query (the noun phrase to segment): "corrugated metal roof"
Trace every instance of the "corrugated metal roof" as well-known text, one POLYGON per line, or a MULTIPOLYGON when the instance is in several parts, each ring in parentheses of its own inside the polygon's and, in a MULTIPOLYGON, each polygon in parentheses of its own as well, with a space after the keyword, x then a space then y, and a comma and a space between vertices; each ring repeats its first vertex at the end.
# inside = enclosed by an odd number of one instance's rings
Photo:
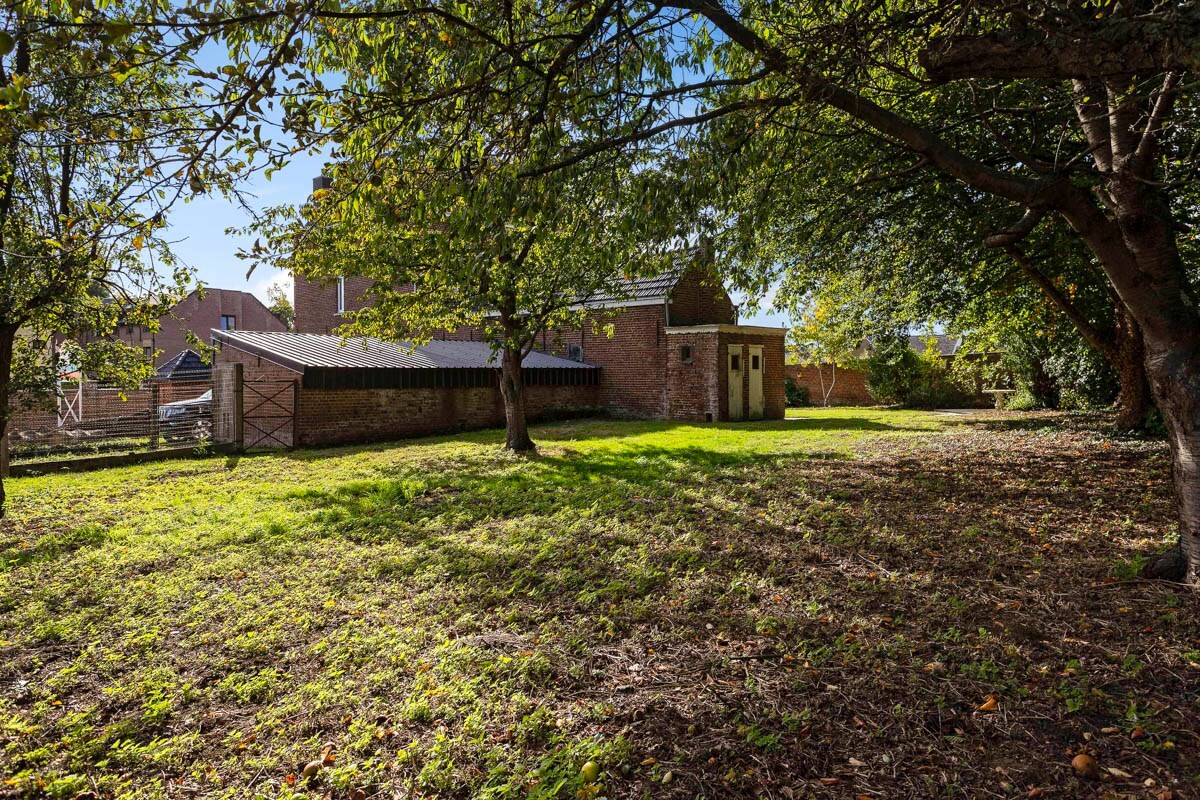
MULTIPOLYGON (((487 343, 464 341, 435 341, 415 347, 405 342, 390 342, 374 338, 356 338, 344 339, 340 336, 284 332, 212 331, 214 340, 257 355, 300 371, 306 368, 347 369, 428 369, 451 368, 495 368, 500 364, 487 343)), ((530 369, 596 368, 589 365, 533 351, 524 359, 523 368, 530 369)))
POLYGON ((340 368, 437 368, 439 364, 401 343, 394 343, 372 338, 356 338, 344 339, 338 336, 283 332, 222 331, 213 330, 213 339, 298 369, 306 367, 340 368))
MULTIPOLYGON (((500 367, 499 356, 493 353, 490 346, 483 342, 452 340, 433 340, 416 349, 438 362, 440 366, 473 368, 500 367)), ((522 366, 531 369, 592 368, 592 365, 558 357, 537 351, 532 351, 523 359, 522 366)))

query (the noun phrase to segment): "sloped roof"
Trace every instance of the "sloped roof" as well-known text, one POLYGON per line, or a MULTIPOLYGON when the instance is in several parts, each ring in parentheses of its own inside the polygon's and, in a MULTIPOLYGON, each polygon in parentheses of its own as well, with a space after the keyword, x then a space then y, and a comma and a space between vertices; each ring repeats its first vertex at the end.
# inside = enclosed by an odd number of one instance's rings
POLYGON ((159 367, 156 372, 155 379, 160 380, 202 380, 211 377, 211 365, 206 363, 200 355, 191 349, 185 349, 159 367))
MULTIPOLYGON (((499 358, 487 343, 482 342, 447 340, 433 340, 416 349, 438 362, 438 366, 451 367, 481 368, 486 367, 499 368, 499 358)), ((532 351, 523 358, 522 366, 528 369, 593 368, 592 365, 558 357, 537 351, 532 351)))
MULTIPOLYGON (((487 343, 464 341, 434 341, 415 347, 405 342, 390 342, 374 338, 356 338, 344 339, 340 336, 283 332, 213 331, 213 339, 299 371, 309 368, 334 369, 429 369, 496 368, 499 362, 487 343)), ((528 369, 595 369, 590 365, 533 351, 524 359, 523 366, 528 369)))
POLYGON ((676 259, 670 269, 656 275, 647 277, 623 277, 618 280, 608 289, 595 293, 582 301, 581 305, 593 306, 616 305, 641 301, 657 301, 666 299, 677 284, 688 266, 683 259, 676 259))
MULTIPOLYGON (((941 356, 948 357, 956 355, 963 342, 962 336, 952 336, 944 334, 934 334, 934 345, 941 356)), ((912 349, 918 353, 925 353, 929 348, 929 335, 908 335, 909 344, 912 349)))

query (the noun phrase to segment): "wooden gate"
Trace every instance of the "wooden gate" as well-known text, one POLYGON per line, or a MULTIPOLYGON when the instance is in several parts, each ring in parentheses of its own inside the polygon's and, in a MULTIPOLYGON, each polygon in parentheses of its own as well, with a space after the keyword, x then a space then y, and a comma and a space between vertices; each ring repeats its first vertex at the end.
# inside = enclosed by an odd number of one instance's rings
POLYGON ((289 448, 294 447, 295 417, 299 382, 282 380, 244 380, 243 385, 243 448, 289 448))

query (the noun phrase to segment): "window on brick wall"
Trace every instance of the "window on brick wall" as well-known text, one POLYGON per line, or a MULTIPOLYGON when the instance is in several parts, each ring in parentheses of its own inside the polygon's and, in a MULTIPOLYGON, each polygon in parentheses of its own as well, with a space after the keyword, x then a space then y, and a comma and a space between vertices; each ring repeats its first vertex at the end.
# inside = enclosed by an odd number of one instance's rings
POLYGON ((751 370, 760 370, 760 356, 756 354, 751 356, 751 370))
POLYGON ((693 362, 693 350, 691 345, 680 345, 680 359, 682 363, 689 364, 693 362))
POLYGON ((345 280, 344 276, 339 276, 337 280, 337 313, 342 315, 345 311, 345 280))
POLYGON ((572 344, 568 344, 567 349, 567 355, 568 359, 579 362, 583 362, 583 353, 581 345, 572 344))
POLYGON ((220 321, 220 330, 236 330, 236 315, 222 315, 220 321))

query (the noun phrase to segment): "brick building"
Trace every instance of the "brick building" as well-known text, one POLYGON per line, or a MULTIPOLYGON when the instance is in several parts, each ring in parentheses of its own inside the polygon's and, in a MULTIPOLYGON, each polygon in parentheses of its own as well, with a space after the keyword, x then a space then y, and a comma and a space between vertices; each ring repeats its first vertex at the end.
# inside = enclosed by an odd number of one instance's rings
MULTIPOLYGON (((593 296, 582 304, 590 313, 580 328, 543 332, 538 347, 542 352, 599 367, 598 406, 606 412, 645 418, 715 421, 784 417, 784 329, 737 325, 737 311, 726 292, 702 264, 690 264, 653 277, 622 281, 611 293, 593 296)), ((337 328, 345 314, 369 304, 369 281, 356 277, 321 283, 295 276, 296 332, 328 335, 337 328)), ((470 328, 439 333, 444 340, 481 341, 483 332, 470 328)))
MULTIPOLYGON (((345 341, 339 335, 213 331, 213 339, 220 345, 219 366, 238 365, 242 371, 243 442, 248 446, 304 446, 383 440, 504 424, 505 412, 498 381, 496 360, 489 346, 481 342, 437 341, 421 346, 362 338, 345 341)), ((533 419, 557 416, 574 416, 598 410, 599 368, 535 351, 525 358, 523 373, 527 417, 533 419)))
POLYGON ((230 329, 279 332, 287 330, 284 324, 253 294, 237 290, 205 288, 193 290, 166 315, 159 319, 159 330, 153 331, 141 325, 120 325, 109 337, 141 350, 148 356, 155 354, 155 367, 161 367, 192 346, 188 340, 189 332, 206 343, 210 337, 209 331, 230 329))

